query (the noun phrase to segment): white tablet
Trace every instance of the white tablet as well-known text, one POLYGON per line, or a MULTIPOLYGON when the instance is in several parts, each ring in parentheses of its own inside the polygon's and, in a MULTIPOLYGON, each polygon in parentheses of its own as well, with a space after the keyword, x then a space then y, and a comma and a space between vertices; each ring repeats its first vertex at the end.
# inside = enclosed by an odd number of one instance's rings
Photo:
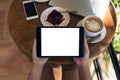
POLYGON ((83 56, 84 46, 84 28, 82 27, 40 27, 38 28, 37 29, 37 56, 40 57, 81 57, 83 56))

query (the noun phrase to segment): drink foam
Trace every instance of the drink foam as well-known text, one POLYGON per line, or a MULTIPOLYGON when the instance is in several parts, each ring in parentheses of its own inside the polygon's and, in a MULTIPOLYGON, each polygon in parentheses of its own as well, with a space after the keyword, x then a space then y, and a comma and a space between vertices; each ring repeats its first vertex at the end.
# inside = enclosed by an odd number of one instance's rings
POLYGON ((102 26, 101 28, 100 22, 99 22, 95 19, 91 18, 93 19, 87 19, 84 24, 85 24, 86 29, 93 32, 97 32, 101 30, 102 26))

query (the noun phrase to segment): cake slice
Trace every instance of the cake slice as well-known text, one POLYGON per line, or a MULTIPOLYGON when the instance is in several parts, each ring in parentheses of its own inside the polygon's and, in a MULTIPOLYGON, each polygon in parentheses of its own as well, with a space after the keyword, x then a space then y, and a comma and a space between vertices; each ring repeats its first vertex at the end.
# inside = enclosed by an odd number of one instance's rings
POLYGON ((58 11, 56 10, 54 10, 48 15, 47 20, 47 21, 54 25, 59 25, 61 22, 62 24, 62 22, 64 19, 63 15, 58 11))

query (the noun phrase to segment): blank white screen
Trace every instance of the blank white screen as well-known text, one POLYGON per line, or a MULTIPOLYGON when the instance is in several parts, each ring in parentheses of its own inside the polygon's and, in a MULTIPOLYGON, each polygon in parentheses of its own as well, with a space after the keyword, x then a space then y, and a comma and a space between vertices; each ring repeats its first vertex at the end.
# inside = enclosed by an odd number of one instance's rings
POLYGON ((79 56, 79 28, 41 28, 41 51, 42 49, 41 53, 41 56, 79 56))

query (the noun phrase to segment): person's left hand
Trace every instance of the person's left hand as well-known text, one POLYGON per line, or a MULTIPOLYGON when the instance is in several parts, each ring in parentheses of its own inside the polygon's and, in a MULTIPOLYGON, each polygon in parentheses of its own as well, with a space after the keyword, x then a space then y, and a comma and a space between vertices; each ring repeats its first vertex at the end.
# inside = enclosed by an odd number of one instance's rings
POLYGON ((48 60, 48 58, 41 58, 36 56, 37 52, 36 54, 36 39, 34 39, 33 50, 32 52, 33 64, 39 66, 43 65, 43 67, 48 60))

